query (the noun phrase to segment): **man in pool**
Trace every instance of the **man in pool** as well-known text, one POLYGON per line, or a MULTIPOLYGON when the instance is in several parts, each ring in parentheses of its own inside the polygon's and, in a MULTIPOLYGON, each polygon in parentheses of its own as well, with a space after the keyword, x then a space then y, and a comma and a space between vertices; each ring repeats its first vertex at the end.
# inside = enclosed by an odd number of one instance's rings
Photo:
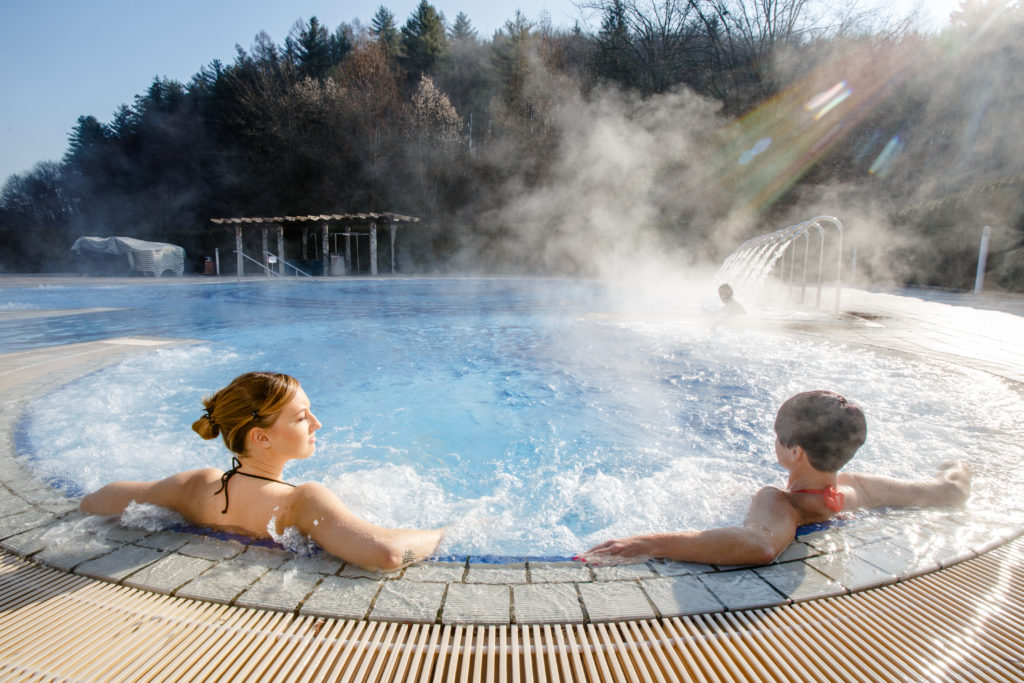
POLYGON ((959 505, 967 499, 970 485, 970 469, 962 462, 944 463, 935 477, 923 480, 905 480, 860 473, 838 473, 866 440, 866 421, 860 408, 834 392, 811 391, 795 395, 782 404, 775 421, 775 451, 779 463, 789 474, 785 491, 768 485, 756 492, 743 525, 705 530, 646 534, 607 541, 583 553, 577 559, 598 564, 620 563, 652 557, 699 563, 725 565, 770 564, 795 538, 797 527, 827 520, 837 513, 864 507, 938 505, 959 505))
POLYGON ((233 467, 225 473, 212 467, 179 473, 156 482, 113 482, 82 498, 80 509, 91 514, 118 515, 132 502, 145 503, 172 509, 194 524, 227 530, 258 538, 266 538, 295 527, 328 552, 348 562, 372 569, 390 571, 430 556, 441 541, 444 530, 389 529, 376 526, 354 515, 331 490, 319 483, 309 482, 297 486, 281 481, 283 467, 291 460, 308 458, 316 450, 315 432, 322 426, 311 411, 310 401, 296 380, 288 375, 255 371, 237 377, 232 383, 204 401, 205 413, 192 427, 203 439, 212 439, 221 434, 233 457, 233 467))
POLYGON ((727 283, 723 283, 718 289, 718 293, 723 306, 720 312, 727 315, 742 315, 746 313, 743 307, 734 297, 734 293, 732 287, 727 283))

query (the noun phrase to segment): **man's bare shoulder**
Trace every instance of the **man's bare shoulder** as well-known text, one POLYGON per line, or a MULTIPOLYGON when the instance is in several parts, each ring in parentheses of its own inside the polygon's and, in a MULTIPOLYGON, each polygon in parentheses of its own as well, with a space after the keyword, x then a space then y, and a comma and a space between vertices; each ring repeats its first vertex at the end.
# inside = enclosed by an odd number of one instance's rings
POLYGON ((780 528, 786 529, 788 533, 789 528, 824 519, 820 512, 807 508, 794 499, 793 494, 785 490, 772 486, 765 486, 759 490, 755 496, 751 506, 751 518, 758 520, 763 527, 780 528))
POLYGON ((787 492, 774 486, 763 486, 754 496, 754 500, 775 501, 782 501, 789 502, 787 492))
POLYGON ((764 486, 754 495, 751 505, 750 512, 762 518, 783 515, 789 518, 798 510, 787 492, 774 486, 764 486))

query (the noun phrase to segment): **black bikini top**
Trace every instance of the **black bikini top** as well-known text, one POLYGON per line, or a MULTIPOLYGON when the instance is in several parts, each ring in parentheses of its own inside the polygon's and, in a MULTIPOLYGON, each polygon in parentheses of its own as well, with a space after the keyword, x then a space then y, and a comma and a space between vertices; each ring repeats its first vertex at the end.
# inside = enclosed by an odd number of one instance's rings
POLYGON ((238 471, 242 464, 238 458, 233 456, 232 461, 232 468, 224 473, 221 478, 221 487, 215 492, 214 496, 218 495, 223 490, 225 497, 225 507, 220 514, 226 514, 229 504, 228 489, 227 485, 231 477, 237 474, 243 476, 282 484, 293 487, 296 485, 275 479, 238 471))

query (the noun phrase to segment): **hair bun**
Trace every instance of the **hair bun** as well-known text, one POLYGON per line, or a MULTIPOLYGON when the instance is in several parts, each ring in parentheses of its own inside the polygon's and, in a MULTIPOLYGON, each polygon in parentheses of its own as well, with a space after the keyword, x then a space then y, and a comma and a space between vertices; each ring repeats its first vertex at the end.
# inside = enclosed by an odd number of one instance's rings
POLYGON ((220 428, 210 415, 206 413, 192 424, 192 429, 205 440, 215 439, 220 433, 220 428))

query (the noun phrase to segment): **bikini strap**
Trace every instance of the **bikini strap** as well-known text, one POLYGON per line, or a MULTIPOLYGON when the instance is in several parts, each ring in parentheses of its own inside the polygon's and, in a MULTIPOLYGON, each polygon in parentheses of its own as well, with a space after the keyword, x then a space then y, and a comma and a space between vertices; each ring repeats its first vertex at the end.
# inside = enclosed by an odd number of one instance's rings
POLYGON ((221 486, 214 494, 214 496, 218 495, 223 490, 225 497, 225 506, 221 513, 222 514, 226 514, 229 505, 228 482, 232 476, 238 473, 241 466, 241 463, 237 457, 233 456, 232 459, 232 468, 225 472, 224 473, 221 478, 221 486))
POLYGON ((221 487, 215 492, 214 496, 218 495, 223 490, 225 497, 225 507, 220 514, 226 514, 229 505, 228 492, 228 482, 232 476, 237 474, 243 476, 286 485, 294 488, 295 485, 275 479, 271 478, 239 471, 242 465, 238 458, 234 456, 232 458, 232 468, 224 473, 221 478, 221 487))

